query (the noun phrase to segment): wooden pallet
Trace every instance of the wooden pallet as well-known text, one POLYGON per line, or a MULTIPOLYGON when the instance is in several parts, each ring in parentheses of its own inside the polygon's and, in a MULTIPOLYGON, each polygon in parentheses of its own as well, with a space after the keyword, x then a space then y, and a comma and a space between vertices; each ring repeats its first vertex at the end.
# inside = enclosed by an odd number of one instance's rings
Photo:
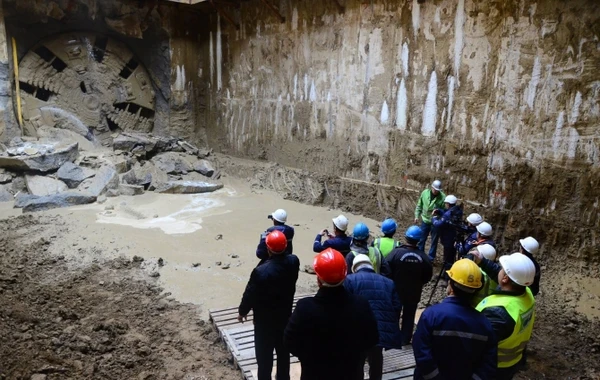
MULTIPOLYGON (((237 321, 238 307, 229 307, 231 308, 209 310, 210 319, 232 355, 234 364, 242 373, 245 380, 257 380, 257 365, 254 347, 254 327, 252 322, 253 318, 252 312, 248 315, 248 319, 242 324, 237 321)), ((412 378, 415 365, 412 347, 409 346, 401 350, 392 350, 384 351, 383 380, 395 380, 412 378)), ((290 356, 290 376, 292 380, 300 378, 301 369, 299 361, 296 357, 290 356)), ((299 299, 312 296, 314 294, 304 294, 294 297, 294 307, 299 299)), ((365 367, 365 379, 368 379, 368 363, 365 367)), ((422 311, 418 310, 415 320, 417 322, 422 311)), ((274 362, 273 376, 276 370, 274 362)), ((276 360, 276 353, 273 358, 276 360)))

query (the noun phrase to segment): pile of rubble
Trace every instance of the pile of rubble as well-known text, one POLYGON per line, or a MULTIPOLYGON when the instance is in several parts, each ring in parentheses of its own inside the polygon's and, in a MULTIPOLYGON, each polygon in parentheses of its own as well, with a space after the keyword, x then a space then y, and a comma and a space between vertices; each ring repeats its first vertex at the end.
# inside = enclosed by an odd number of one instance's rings
POLYGON ((14 206, 26 212, 104 201, 106 197, 122 195, 132 196, 142 194, 146 191, 183 194, 211 192, 224 186, 219 181, 220 173, 207 158, 212 152, 208 149, 200 149, 180 139, 154 136, 140 133, 124 132, 114 138, 112 149, 81 151, 77 142, 60 142, 21 138, 14 138, 7 148, 0 143, 0 202, 16 200, 14 206))

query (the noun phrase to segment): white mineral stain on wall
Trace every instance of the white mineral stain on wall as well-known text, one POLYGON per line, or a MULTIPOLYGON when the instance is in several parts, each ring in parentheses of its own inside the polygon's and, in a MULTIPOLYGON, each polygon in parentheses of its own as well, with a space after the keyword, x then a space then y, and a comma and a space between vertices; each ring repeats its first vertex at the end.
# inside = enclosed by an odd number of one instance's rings
POLYGON ((213 83, 214 73, 214 57, 213 38, 213 34, 211 30, 209 37, 209 51, 210 71, 210 81, 211 85, 213 83))
POLYGON ((402 46, 402 55, 401 53, 402 61, 402 65, 403 73, 404 77, 408 77, 409 73, 409 50, 408 45, 405 41, 402 46))
POLYGON ((398 89, 397 100, 397 107, 396 124, 397 128, 403 131, 407 129, 407 103, 408 103, 406 87, 404 78, 401 79, 400 85, 398 89))
POLYGON ((389 110, 388 105, 386 101, 384 101, 381 109, 380 118, 380 122, 383 124, 387 124, 389 120, 389 110))
POLYGON ((562 141, 562 131, 564 124, 564 111, 561 111, 558 116, 557 118, 556 125, 556 129, 553 135, 552 142, 553 151, 555 159, 559 158, 560 155, 559 148, 562 141))
POLYGON ((317 101, 317 94, 315 85, 315 81, 314 80, 311 82, 310 93, 310 98, 309 98, 311 102, 313 102, 317 101))
POLYGON ((217 90, 221 90, 222 86, 222 52, 221 33, 220 18, 220 14, 217 17, 217 23, 216 46, 216 58, 217 80, 217 90))
POLYGON ((575 98, 569 119, 569 124, 572 125, 576 123, 579 117, 580 108, 582 103, 582 96, 581 92, 577 91, 575 98))
POLYGON ((293 31, 297 31, 298 27, 298 11, 296 7, 294 7, 292 15, 291 25, 293 31))
POLYGON ((525 93, 526 98, 526 102, 530 109, 533 109, 536 94, 536 90, 541 77, 541 61, 539 56, 536 56, 534 64, 532 71, 531 78, 527 89, 525 93))
POLYGON ((419 0, 413 0, 412 5, 412 23, 413 31, 415 38, 417 37, 419 29, 420 19, 420 5, 418 1, 419 0))
POLYGON ((423 121, 421 131, 423 135, 427 136, 431 136, 435 134, 436 121, 437 117, 437 76, 435 71, 433 71, 429 82, 427 95, 424 108, 423 115, 423 121))
MULTIPOLYGON (((449 76, 448 79, 448 110, 446 126, 446 130, 450 131, 452 115, 452 110, 454 97, 455 79, 453 76, 449 76)), ((463 135, 464 137, 464 133, 463 131, 463 135)))
POLYGON ((454 71, 456 79, 458 85, 460 85, 459 74, 462 53, 464 41, 464 29, 463 29, 465 22, 465 0, 459 0, 456 11, 455 22, 455 30, 454 59, 454 71))

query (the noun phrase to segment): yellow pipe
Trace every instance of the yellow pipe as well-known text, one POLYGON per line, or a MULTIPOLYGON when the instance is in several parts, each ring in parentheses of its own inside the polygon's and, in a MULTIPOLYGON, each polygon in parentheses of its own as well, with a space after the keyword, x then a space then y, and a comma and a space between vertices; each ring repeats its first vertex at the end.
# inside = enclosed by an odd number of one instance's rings
POLYGON ((12 43, 13 61, 15 78, 16 88, 17 111, 18 115, 18 120, 21 130, 22 135, 23 133, 22 106, 21 105, 20 89, 19 76, 18 65, 17 52, 16 41, 14 37, 12 37, 12 43))

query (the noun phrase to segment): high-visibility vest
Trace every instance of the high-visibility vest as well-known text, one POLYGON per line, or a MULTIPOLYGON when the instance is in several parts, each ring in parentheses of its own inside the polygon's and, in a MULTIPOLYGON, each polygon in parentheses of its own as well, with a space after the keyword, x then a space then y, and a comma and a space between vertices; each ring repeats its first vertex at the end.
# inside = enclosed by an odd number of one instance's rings
POLYGON ((471 302, 471 306, 475 307, 485 298, 489 296, 494 289, 498 286, 497 282, 493 280, 482 270, 481 271, 483 278, 484 285, 480 290, 476 292, 471 302))
POLYGON ((389 254, 392 250, 400 245, 395 239, 386 237, 377 237, 373 242, 374 247, 376 247, 380 252, 384 258, 389 254))
MULTIPOLYGON (((378 249, 374 247, 368 247, 368 251, 367 255, 369 258, 373 267, 374 271, 378 274, 380 274, 381 267, 382 261, 382 256, 378 249)), ((354 257, 362 253, 355 251, 351 251, 354 255, 354 257)))
POLYGON ((487 297, 475 308, 479 311, 487 308, 500 306, 505 308, 515 322, 515 326, 512 334, 507 338, 498 343, 498 368, 508 368, 517 364, 522 358, 523 351, 530 339, 532 332, 535 316, 535 300, 529 288, 526 288, 525 293, 519 296, 515 296, 498 294, 494 294, 487 297))

